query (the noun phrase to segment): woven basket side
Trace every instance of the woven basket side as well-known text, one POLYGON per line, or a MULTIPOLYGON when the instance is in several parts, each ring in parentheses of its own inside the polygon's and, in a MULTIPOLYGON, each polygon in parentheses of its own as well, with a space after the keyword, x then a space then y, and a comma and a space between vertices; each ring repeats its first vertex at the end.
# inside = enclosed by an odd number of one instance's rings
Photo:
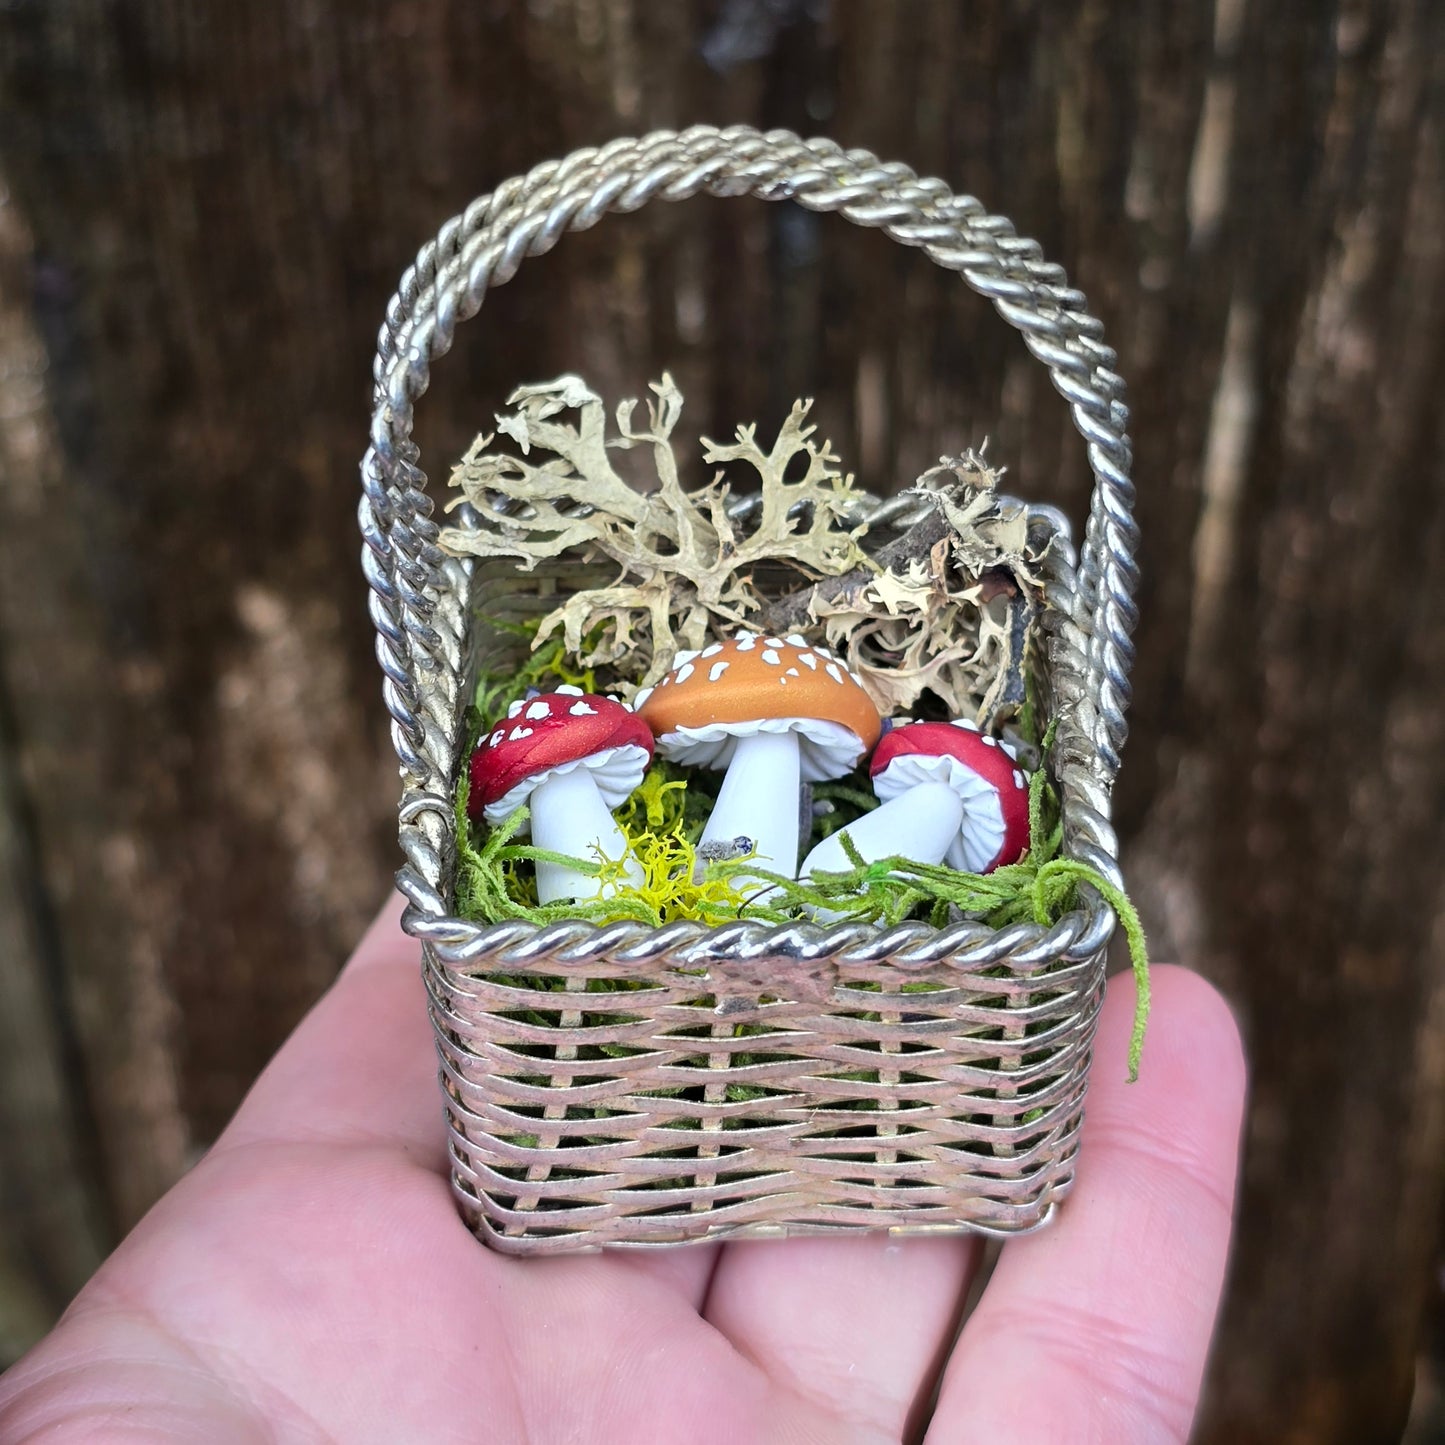
POLYGON ((579 970, 556 967, 557 991, 544 995, 495 975, 462 977, 429 954, 427 977, 439 1033, 457 1184, 474 1223, 508 1250, 668 1241, 881 1224, 903 1231, 962 1225, 1009 1233, 1038 1226, 1069 1187, 1083 1101, 1089 1041, 1101 991, 1094 958, 1029 976, 994 967, 968 973, 941 964, 903 985, 887 964, 861 968, 810 996, 789 995, 789 960, 774 961, 774 992, 717 993, 721 978, 661 967, 640 988, 623 978, 605 992, 579 970))

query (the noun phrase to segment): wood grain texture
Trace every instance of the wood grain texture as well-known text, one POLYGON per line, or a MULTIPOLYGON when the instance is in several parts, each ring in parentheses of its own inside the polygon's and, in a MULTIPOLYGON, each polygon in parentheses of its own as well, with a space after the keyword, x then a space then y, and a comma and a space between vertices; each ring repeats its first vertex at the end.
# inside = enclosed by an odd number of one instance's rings
MULTIPOLYGON (((385 885, 393 791, 355 558, 354 505, 373 337, 388 292, 419 242, 474 195, 543 158, 617 134, 708 120, 827 132, 971 189, 1062 259, 1105 321, 1130 384, 1145 552, 1134 725, 1118 801, 1128 864, 1157 941, 1226 986, 1250 1035, 1255 1079, 1236 1266, 1199 1440, 1371 1444, 1400 1438, 1438 1254, 1445 1152, 1445 594, 1445 443, 1437 398, 1445 378, 1445 12, 1424 0, 1136 0, 674 3, 381 1, 233 6, 21 0, 0 15, 0 166, 17 235, 5 275, 6 348, 31 336, 33 404, 16 412, 9 368, 0 416, 0 677, 39 888, 57 923, 47 1008, 86 1061, 59 1118, 91 1119, 100 1148, 82 1155, 114 1225, 126 1223, 224 1119, 257 1068, 327 979, 385 885)), ((419 441, 440 475, 517 383, 575 369, 617 397, 670 367, 688 401, 683 438, 757 419, 766 434, 800 392, 864 483, 884 490, 986 434, 1014 489, 1081 515, 1089 479, 1064 409, 1015 336, 959 284, 879 237, 783 206, 699 201, 606 220, 490 295, 421 404, 419 441)))
POLYGON ((18 806, 19 789, 7 770, 14 748, 0 748, 0 989, 0 1219, 4 1220, 4 1242, 0 1244, 0 1359, 9 1360, 33 1343, 101 1260, 103 1231, 93 1195, 99 1182, 86 1164, 82 1144, 90 1133, 85 1119, 76 1117, 70 1072, 78 1062, 53 1008, 46 942, 34 930, 46 913, 34 877, 32 837, 18 806))
POLYGON ((172 1003, 156 966, 146 872, 145 839, 132 819, 142 767, 123 759, 111 729, 128 701, 92 586, 109 542, 104 507, 85 515, 72 502, 47 394, 46 353, 34 315, 23 302, 33 275, 28 237, 13 206, 0 209, 0 360, 4 401, 0 432, 0 809, 0 961, 5 1036, 0 1175, 6 1233, 38 1296, 58 1308, 97 1263, 119 1218, 135 1218, 182 1167, 184 1125, 175 1099, 168 1034, 172 1003))

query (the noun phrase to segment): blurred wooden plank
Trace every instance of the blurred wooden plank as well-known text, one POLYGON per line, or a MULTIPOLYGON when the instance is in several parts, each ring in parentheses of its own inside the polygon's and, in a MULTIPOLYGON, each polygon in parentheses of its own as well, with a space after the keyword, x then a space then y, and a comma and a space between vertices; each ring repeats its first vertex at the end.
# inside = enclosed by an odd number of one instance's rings
POLYGON ((62 1303, 111 1231, 134 1220, 183 1167, 185 1132, 175 1099, 168 1033, 173 1019, 165 990, 145 955, 146 912, 158 902, 135 886, 130 865, 141 845, 127 827, 122 802, 133 793, 139 768, 126 754, 113 700, 124 694, 105 610, 92 585, 107 563, 97 506, 73 485, 50 411, 46 352, 30 302, 34 289, 30 236, 9 197, 0 208, 0 537, 0 698, 5 709, 3 789, 4 886, 9 892, 6 982, 15 1048, 6 1108, 15 1129, 5 1187, 18 1225, 43 1232, 40 1241, 19 1240, 45 1296, 62 1303), (93 1191, 103 1223, 87 1208, 93 1191))
POLYGON ((1233 1292, 1225 1313, 1203 1441, 1388 1443, 1397 1439, 1408 1412, 1438 1247, 1445 1174, 1445 438, 1439 399, 1445 375, 1445 10, 1408 4, 1357 12, 1341 28, 1278 26, 1263 8, 1246 7, 1238 40, 1236 138, 1222 233, 1232 253, 1236 306, 1253 317, 1240 346, 1255 395, 1237 443, 1236 501, 1226 508, 1213 622, 1184 691, 1194 715, 1179 729, 1175 803, 1191 794, 1194 885, 1207 917, 1201 960, 1242 1003, 1254 1077, 1233 1292))
POLYGON ((44 955, 43 902, 19 811, 4 731, 0 726, 0 1222, 0 1369, 34 1341, 97 1265, 104 1251, 105 1234, 95 1194, 98 1181, 86 1162, 90 1137, 72 1057, 64 1046, 64 1007, 53 991, 61 981, 44 955))
POLYGON ((58 1306, 38 1288, 32 1261, 18 1262, 13 1259, 7 1242, 0 1240, 0 1370, 7 1368, 49 1330, 58 1306))
MULTIPOLYGON (((21 781, 7 681, 9 633, 24 625, 21 616, 7 624, 0 612, 0 1224, 0 1368, 39 1335, 101 1260, 110 1235, 103 1203, 104 1178, 95 1167, 95 1134, 69 1008, 64 963, 57 953, 53 915, 35 852, 34 822, 21 781)), ((12 208, 0 204, 0 490, 26 492, 13 469, 35 459, 26 453, 39 403, 40 353, 17 285, 28 259, 25 235, 12 208)), ((0 580, 0 592, 13 606, 17 600, 9 582, 0 580)))

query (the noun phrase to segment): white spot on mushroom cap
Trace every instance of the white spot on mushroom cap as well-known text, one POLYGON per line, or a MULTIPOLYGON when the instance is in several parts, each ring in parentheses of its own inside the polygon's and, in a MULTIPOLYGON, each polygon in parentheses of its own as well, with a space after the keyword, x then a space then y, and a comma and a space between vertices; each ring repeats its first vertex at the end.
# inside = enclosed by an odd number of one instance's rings
POLYGON ((807 641, 804 637, 797 633, 787 634, 785 640, 787 643, 796 647, 807 647, 807 641))
POLYGON ((826 664, 826 672, 837 683, 842 684, 844 680, 843 675, 837 664, 831 661, 826 664))
POLYGON ((779 652, 771 648, 767 648, 761 654, 764 662, 771 665, 781 665, 781 658, 779 652))
MULTIPOLYGON (((672 680, 678 684, 684 684, 693 674, 695 669, 689 660, 676 670, 672 676, 672 680)), ((690 655, 696 657, 697 653, 694 653, 690 655)))
POLYGON ((716 683, 729 666, 729 662, 726 659, 712 664, 708 674, 708 681, 716 683))
POLYGON ((632 706, 634 710, 641 708, 652 694, 654 689, 650 687, 639 690, 633 698, 632 706))
POLYGON ((782 639, 770 636, 763 639, 765 647, 779 649, 786 645, 782 639))
POLYGON ((970 719, 956 719, 952 721, 952 725, 964 730, 974 732, 979 732, 979 725, 970 719))
POLYGON ((521 726, 516 726, 508 735, 509 740, 514 741, 529 737, 533 735, 534 730, 530 728, 521 726))
POLYGON ((570 716, 591 716, 596 715, 596 709, 584 701, 575 702, 568 710, 570 716))
POLYGON ((492 735, 489 741, 489 746, 494 747, 498 746, 500 742, 505 735, 505 728, 498 728, 492 735))
POLYGON ((1022 789, 1025 785, 1025 778, 1023 773, 1016 768, 1013 773, 1013 779, 1016 788, 1022 789))
POLYGON ((797 667, 791 667, 786 670, 785 677, 800 677, 800 673, 797 667))
POLYGON ((537 720, 551 717, 551 705, 544 700, 539 699, 530 703, 525 710, 525 715, 528 719, 537 720))
POLYGON ((816 671, 818 664, 817 658, 811 652, 804 652, 799 654, 799 661, 810 669, 816 671))
POLYGON ((715 656, 723 650, 723 644, 719 643, 714 643, 703 649, 699 655, 703 658, 710 658, 715 656))
POLYGON ((583 688, 569 684, 563 684, 558 686, 554 690, 556 694, 568 696, 584 696, 583 688))
POLYGON ((736 641, 736 651, 751 651, 756 645, 756 639, 754 635, 748 634, 740 634, 736 641))
MULTIPOLYGON (((674 660, 675 668, 679 668, 684 664, 692 663, 700 654, 697 650, 682 650, 675 653, 674 660)), ((679 675, 677 680, 682 681, 683 677, 679 675)))
POLYGON ((999 747, 998 740, 994 737, 985 735, 982 739, 983 745, 994 747, 999 747))
POLYGON ((507 714, 508 719, 513 718, 519 715, 525 705, 524 701, 520 700, 514 702, 509 706, 507 714))

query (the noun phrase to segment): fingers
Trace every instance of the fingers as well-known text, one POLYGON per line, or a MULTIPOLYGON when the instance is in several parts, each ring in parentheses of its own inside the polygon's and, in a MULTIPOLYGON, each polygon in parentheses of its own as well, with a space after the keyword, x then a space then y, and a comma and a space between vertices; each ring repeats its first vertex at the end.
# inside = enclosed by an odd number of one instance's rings
POLYGON ((393 897, 382 909, 339 978, 305 1018, 260 1077, 216 1147, 220 1150, 258 1139, 342 1143, 380 1143, 399 1147, 427 1168, 444 1169, 445 1139, 442 1104, 436 1081, 436 1058, 420 969, 420 945, 399 930, 402 901, 393 897))
MULTIPOLYGON (((420 971, 420 945, 399 929, 403 900, 394 897, 385 904, 334 985, 309 1014, 260 1077, 215 1149, 219 1151, 258 1140, 389 1145, 400 1148, 425 1168, 447 1173, 443 1100, 438 1087, 436 1055, 420 971)), ((700 1306, 711 1276, 716 1248, 704 1246, 693 1249, 604 1256, 588 1264, 600 1276, 649 1279, 700 1306)))
POLYGON ((746 1244, 724 1247, 703 1315, 770 1376, 776 1385, 820 1409, 876 1431, 878 1440, 902 1439, 922 1397, 927 1397, 953 1333, 966 1284, 977 1259, 977 1242, 969 1239, 889 1238, 885 1235, 854 1239, 806 1239, 775 1244, 746 1244))
POLYGON ((1225 1004, 1207 983, 1184 969, 1160 968, 1154 973, 1154 1004, 1139 1083, 1125 1084, 1123 1070, 1135 990, 1127 975, 1113 980, 1101 1017, 1076 1184, 1055 1223, 1040 1234, 1008 1244, 978 1307, 967 1323, 947 1369, 927 1445, 961 1445, 1002 1440, 1185 1442, 1189 1433, 1226 1264, 1245 1080, 1239 1036, 1225 1004))

